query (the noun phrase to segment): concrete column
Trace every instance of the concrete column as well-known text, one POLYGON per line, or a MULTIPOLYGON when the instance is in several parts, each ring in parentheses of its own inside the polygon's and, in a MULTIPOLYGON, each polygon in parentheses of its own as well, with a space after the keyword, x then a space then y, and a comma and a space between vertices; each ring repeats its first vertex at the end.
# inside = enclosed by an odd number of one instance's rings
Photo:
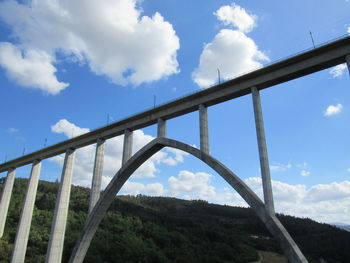
POLYGON ((205 153, 209 154, 209 144, 208 125, 208 121, 207 108, 202 104, 200 104, 199 107, 199 114, 200 132, 200 149, 205 153))
POLYGON ((166 137, 166 121, 160 118, 158 120, 157 136, 158 137, 166 137))
POLYGON ((72 175, 74 162, 75 150, 73 149, 68 149, 66 152, 65 157, 60 184, 56 201, 55 209, 53 219, 48 247, 45 262, 48 263, 61 263, 63 248, 65 233, 66 224, 69 204, 71 185, 72 175))
POLYGON ((259 90, 255 87, 251 89, 252 93, 253 103, 254 109, 255 121, 257 137, 259 152, 261 172, 262 176, 262 180, 263 190, 264 194, 265 208, 269 214, 273 215, 275 213, 271 181, 269 164, 265 134, 263 118, 259 90))
POLYGON ((17 232, 13 250, 11 263, 24 263, 25 257, 32 218, 33 210, 36 197, 38 183, 40 175, 41 167, 41 160, 37 160, 33 163, 29 182, 27 188, 25 199, 23 207, 21 214, 19 226, 17 232))
POLYGON ((98 200, 100 196, 101 186, 102 175, 103 169, 104 156, 105 140, 100 138, 97 141, 95 159, 93 173, 92 184, 90 197, 89 212, 90 213, 94 207, 98 200))
POLYGON ((346 62, 349 73, 350 75, 350 55, 347 55, 346 58, 346 62))
POLYGON ((14 182, 15 174, 15 169, 10 169, 8 172, 5 184, 2 193, 0 207, 0 239, 3 235, 4 229, 8 211, 10 201, 14 182))
POLYGON ((129 160, 132 155, 133 136, 133 132, 131 130, 127 129, 126 128, 124 135, 123 153, 122 161, 122 165, 123 165, 129 160))

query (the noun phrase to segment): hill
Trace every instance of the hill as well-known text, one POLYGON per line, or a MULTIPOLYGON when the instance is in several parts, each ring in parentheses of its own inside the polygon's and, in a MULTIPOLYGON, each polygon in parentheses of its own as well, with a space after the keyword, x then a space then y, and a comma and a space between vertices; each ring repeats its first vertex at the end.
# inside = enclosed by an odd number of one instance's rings
MULTIPOLYGON (((282 254, 279 246, 272 238, 264 226, 250 209, 217 205, 198 200, 188 201, 173 198, 139 196, 117 196, 97 232, 84 262, 211 262, 235 262, 239 263, 259 261, 262 250, 282 254)), ((327 224, 321 224, 309 219, 304 219, 281 215, 277 215, 311 262, 318 262, 322 259, 329 263, 344 262, 349 262, 350 256, 350 233, 327 224)), ((40 181, 36 201, 26 258, 26 262, 31 263, 44 262, 58 187, 58 183, 40 181)), ((85 221, 88 209, 89 189, 73 185, 72 189, 65 243, 63 262, 66 262, 85 221)), ((4 236, 0 241, 0 262, 9 262, 26 188, 27 179, 18 178, 15 182, 4 236)), ((4 179, 0 180, 0 188, 2 188, 4 179)))
POLYGON ((333 225, 339 228, 350 232, 350 225, 346 224, 338 223, 334 223, 331 225, 333 225))

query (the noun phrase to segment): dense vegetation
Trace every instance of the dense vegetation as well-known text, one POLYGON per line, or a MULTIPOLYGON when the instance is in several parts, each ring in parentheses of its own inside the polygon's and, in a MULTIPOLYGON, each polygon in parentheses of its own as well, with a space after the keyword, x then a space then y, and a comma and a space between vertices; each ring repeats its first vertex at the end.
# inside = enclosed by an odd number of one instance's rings
MULTIPOLYGON (((264 226, 250 209, 209 204, 203 201, 186 201, 172 198, 137 196, 118 196, 114 201, 97 232, 89 250, 85 262, 211 262, 252 262, 258 259, 257 250, 272 251, 282 253, 277 243, 273 240, 264 226)), ((321 257, 328 262, 349 262, 350 256, 350 233, 326 224, 320 224, 312 220, 280 215, 280 219, 311 262, 320 262, 321 257)), ((41 181, 39 185, 26 257, 26 262, 32 263, 44 262, 57 191, 59 184, 41 181)), ((66 262, 85 221, 88 208, 89 190, 81 187, 72 187, 70 206, 65 242, 63 262, 66 262)), ((0 241, 0 262, 9 262, 27 183, 27 179, 16 179, 8 215, 4 236, 0 241)), ((0 189, 4 180, 0 179, 0 189)))

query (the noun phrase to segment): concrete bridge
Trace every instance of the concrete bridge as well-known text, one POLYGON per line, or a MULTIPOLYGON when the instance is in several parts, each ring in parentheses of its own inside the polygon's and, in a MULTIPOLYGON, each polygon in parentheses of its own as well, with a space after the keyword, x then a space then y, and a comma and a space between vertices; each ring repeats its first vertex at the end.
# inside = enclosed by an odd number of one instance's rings
POLYGON ((32 168, 14 245, 11 262, 18 263, 24 262, 32 216, 40 173, 42 160, 64 153, 65 157, 55 208, 46 258, 47 263, 61 262, 69 202, 75 151, 79 148, 93 144, 97 144, 94 165, 88 218, 74 249, 70 257, 70 262, 78 263, 83 261, 92 239, 101 221, 115 196, 135 170, 153 155, 164 147, 170 147, 182 150, 198 158, 212 168, 230 184, 242 197, 256 213, 280 245, 290 262, 307 262, 302 252, 275 215, 263 118, 259 91, 266 88, 316 72, 345 62, 350 70, 350 37, 348 36, 270 65, 216 86, 209 88, 141 113, 104 127, 4 163, 0 165, 0 172, 7 172, 7 177, 2 193, 0 207, 0 239, 3 234, 15 176, 16 168, 32 163, 32 168), (211 155, 209 149, 209 142, 207 108, 213 105, 251 93, 254 111, 263 186, 264 200, 260 199, 240 178, 211 155), (199 111, 200 149, 166 137, 166 121, 170 119, 195 111, 199 111), (120 135, 124 135, 122 166, 100 196, 103 166, 105 140, 120 135), (158 131, 157 138, 150 142, 136 153, 132 155, 133 130, 143 128, 157 123, 158 131))

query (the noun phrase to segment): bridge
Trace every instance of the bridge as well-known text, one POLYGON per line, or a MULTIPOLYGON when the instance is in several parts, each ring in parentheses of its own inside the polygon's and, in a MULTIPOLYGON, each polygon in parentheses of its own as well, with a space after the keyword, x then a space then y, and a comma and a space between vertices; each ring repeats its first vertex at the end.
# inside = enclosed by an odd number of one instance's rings
POLYGON ((302 252, 276 216, 275 213, 264 127, 263 116, 260 98, 260 90, 335 66, 342 63, 346 63, 350 73, 350 36, 347 36, 283 60, 223 83, 178 99, 141 113, 84 134, 1 164, 0 172, 7 172, 6 180, 2 193, 0 207, 0 239, 3 234, 15 176, 16 168, 26 165, 32 164, 31 172, 13 249, 11 262, 16 263, 24 262, 32 216, 40 173, 42 160, 64 153, 65 157, 59 188, 57 196, 46 258, 47 263, 61 262, 62 256, 74 163, 75 151, 79 148, 96 143, 96 150, 91 188, 89 212, 85 225, 70 257, 70 262, 78 263, 83 261, 93 237, 99 225, 115 196, 135 170, 153 155, 166 146, 184 151, 198 158, 216 171, 230 186, 236 190, 255 212, 280 245, 286 256, 290 262, 308 262, 302 252), (259 152, 264 201, 260 199, 239 177, 210 154, 208 128, 208 118, 207 107, 237 98, 248 94, 252 96, 259 152), (195 111, 199 111, 200 149, 166 137, 166 121, 195 111), (124 134, 122 166, 112 179, 101 195, 101 181, 103 168, 105 140, 124 134), (133 131, 157 123, 157 137, 137 152, 132 155, 133 131))

